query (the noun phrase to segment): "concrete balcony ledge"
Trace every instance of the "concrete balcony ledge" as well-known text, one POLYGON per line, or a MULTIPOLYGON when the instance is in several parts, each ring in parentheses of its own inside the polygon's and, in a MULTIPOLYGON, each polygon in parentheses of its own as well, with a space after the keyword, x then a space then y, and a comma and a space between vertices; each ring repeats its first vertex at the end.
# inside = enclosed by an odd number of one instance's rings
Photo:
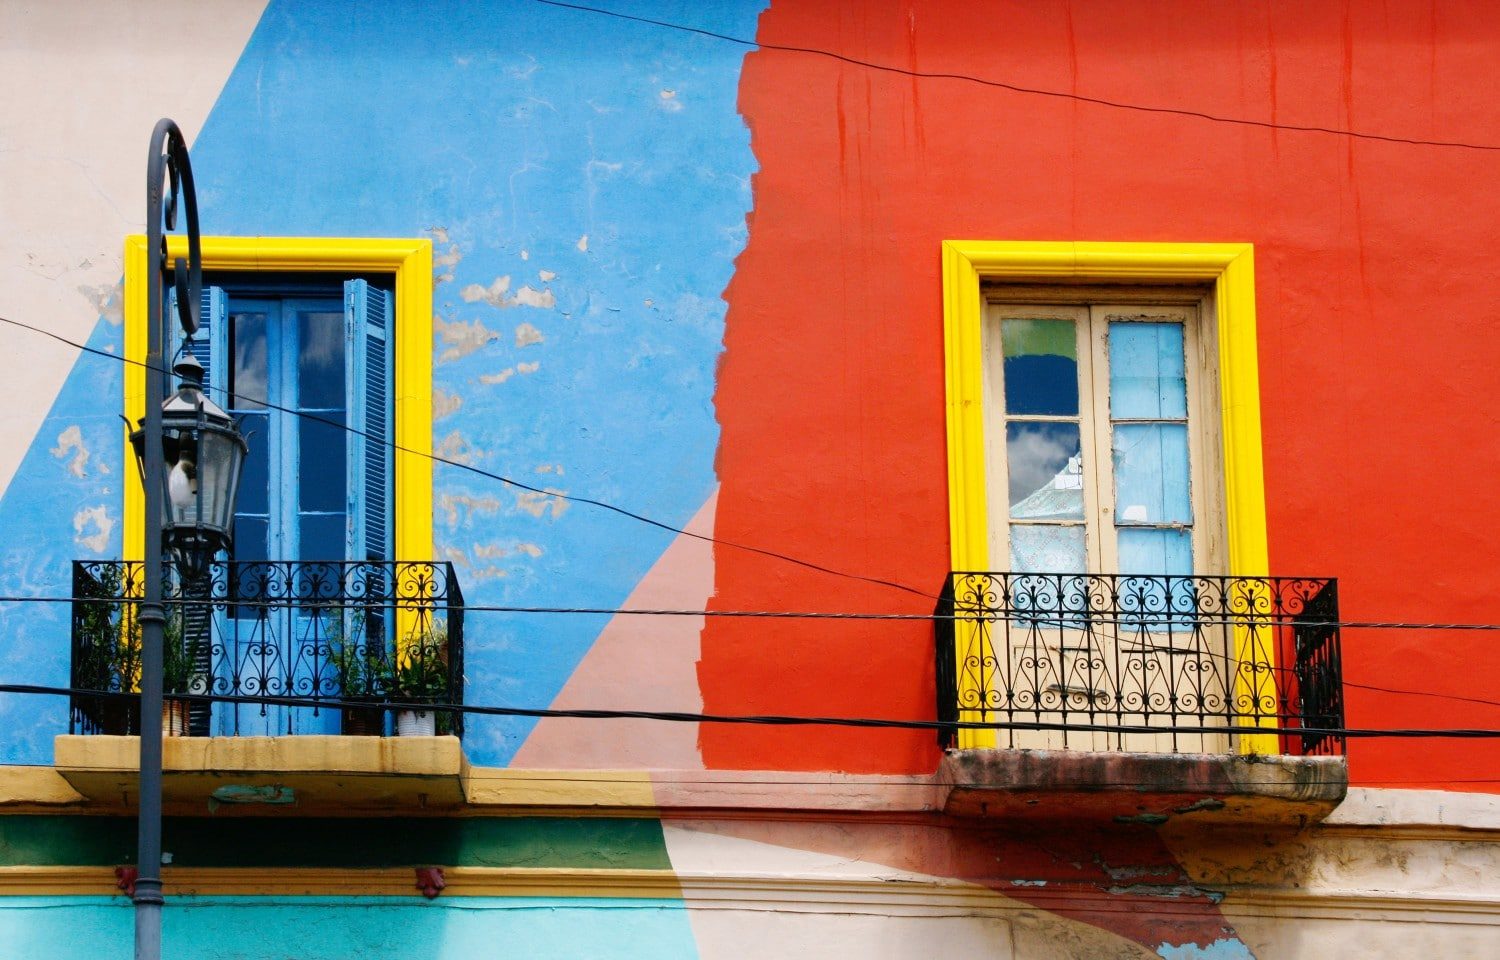
POLYGON ((1305 826, 1324 820, 1344 798, 1348 789, 1347 763, 1343 757, 1324 757, 977 749, 949 751, 940 764, 937 780, 949 789, 942 809, 949 815, 1004 820, 1059 820, 1106 823, 1136 823, 1151 826, 1185 823, 1305 826))
MULTIPOLYGON (((170 807, 256 810, 264 814, 272 808, 392 810, 410 812, 429 807, 454 807, 464 805, 467 762, 457 737, 407 737, 291 736, 283 737, 168 737, 163 740, 163 801, 170 807)), ((81 796, 92 802, 133 807, 136 803, 139 778, 139 738, 131 736, 65 735, 54 738, 55 771, 81 796)))

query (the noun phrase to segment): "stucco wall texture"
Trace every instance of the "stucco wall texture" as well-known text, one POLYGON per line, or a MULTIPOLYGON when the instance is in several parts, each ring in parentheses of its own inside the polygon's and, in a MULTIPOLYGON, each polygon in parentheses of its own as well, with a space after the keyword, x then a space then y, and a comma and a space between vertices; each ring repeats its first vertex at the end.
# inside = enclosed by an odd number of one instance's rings
MULTIPOLYGON (((1205 18, 1194 4, 1101 3, 654 4, 648 22, 530 2, 347 8, 292 2, 224 6, 254 31, 182 66, 185 88, 218 90, 193 145, 208 233, 429 236, 435 249, 434 440, 441 456, 718 536, 710 562, 660 529, 559 497, 528 495, 446 465, 436 467, 437 554, 456 563, 470 603, 610 607, 660 596, 727 609, 928 612, 948 558, 938 248, 943 239, 1246 241, 1255 244, 1271 572, 1337 576, 1348 618, 1428 622, 1494 620, 1484 575, 1500 558, 1485 387, 1500 347, 1488 330, 1495 198, 1484 187, 1500 137, 1500 101, 1486 67, 1500 16, 1479 5, 1237 5, 1205 18), (916 594, 817 572, 727 544, 769 549, 833 569, 910 584, 916 594), (1363 130, 1366 138, 1275 125, 1363 130)), ((606 617, 471 616, 469 700, 534 706, 599 703, 746 713, 932 716, 932 655, 927 625, 730 620, 624 631, 606 617), (613 638, 594 666, 580 671, 601 636, 613 638), (607 663, 659 664, 624 674, 607 663)), ((0 504, 5 594, 65 595, 69 558, 118 555, 122 449, 114 415, 115 360, 80 357, 61 390, 18 393, 12 447, 28 451, 0 504)), ((1497 648, 1455 631, 1348 630, 1344 640, 1352 726, 1493 726, 1500 714, 1476 685, 1500 666, 1497 648)), ((588 762, 678 766, 922 773, 938 759, 930 733, 707 727, 651 753, 638 733, 599 727, 588 762)), ((1493 789, 1471 773, 1485 745, 1379 740, 1351 744, 1352 779, 1363 784, 1493 789)), ((49 225, 21 198, 23 233, 7 238, 8 270, 33 278, 36 257, 117 250, 139 199, 111 178, 103 195, 118 214, 49 225)), ((13 677, 58 684, 67 672, 65 610, 5 610, 6 660, 13 677)), ((7 136, 86 125, 121 59, 147 67, 152 45, 120 30, 122 49, 71 108, 40 96, 6 99, 7 136)), ((46 324, 46 297, 80 286, 67 314, 94 313, 93 346, 119 351, 118 301, 94 270, 64 261, 47 296, 7 300, 7 310, 46 324)), ((65 717, 57 703, 6 697, 6 760, 42 762, 65 717)), ((520 719, 475 721, 466 746, 479 763, 512 763, 536 725, 520 719)), ((64 139, 59 171, 125 164, 129 132, 101 126, 98 139, 64 139)), ((55 29, 35 42, 103 49, 113 36, 55 29)), ((48 87, 34 74, 16 78, 21 91, 48 87)), ((52 349, 8 334, 17 351, 52 349)), ((539 740, 531 763, 558 761, 539 740)))

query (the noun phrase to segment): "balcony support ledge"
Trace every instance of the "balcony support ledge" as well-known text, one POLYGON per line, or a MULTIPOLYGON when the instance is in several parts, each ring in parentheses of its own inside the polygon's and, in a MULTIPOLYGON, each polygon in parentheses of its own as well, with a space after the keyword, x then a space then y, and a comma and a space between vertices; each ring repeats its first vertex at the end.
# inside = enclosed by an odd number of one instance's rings
MULTIPOLYGON (((456 737, 289 736, 285 737, 165 737, 163 749, 163 791, 166 804, 267 811, 267 805, 294 804, 301 810, 328 808, 412 810, 463 806, 468 763, 456 737)), ((64 734, 54 739, 55 769, 81 796, 96 801, 134 805, 138 788, 138 737, 64 734)))
POLYGON ((1324 820, 1345 797, 1348 787, 1347 763, 1342 756, 1289 756, 1144 753, 1006 749, 949 750, 940 764, 937 781, 949 786, 943 811, 951 815, 994 819, 1139 824, 1147 826, 1202 824, 1304 827, 1324 820))

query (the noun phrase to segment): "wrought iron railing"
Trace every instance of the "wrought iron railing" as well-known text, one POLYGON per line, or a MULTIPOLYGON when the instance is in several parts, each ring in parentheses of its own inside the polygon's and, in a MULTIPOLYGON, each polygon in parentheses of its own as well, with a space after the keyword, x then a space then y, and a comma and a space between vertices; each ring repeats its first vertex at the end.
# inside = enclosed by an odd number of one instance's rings
POLYGON ((943 747, 983 740, 998 746, 1160 752, 1232 752, 1247 737, 1259 753, 1269 744, 1283 754, 1342 754, 1345 739, 1337 733, 1344 721, 1336 581, 1331 579, 1191 576, 1058 575, 955 572, 948 576, 935 614, 938 719, 979 724, 980 736, 960 736, 950 727, 939 733, 943 747))
MULTIPOLYGON (((169 702, 162 722, 190 735, 281 735, 299 733, 383 733, 389 703, 462 705, 464 692, 463 596, 451 564, 444 562, 270 562, 218 562, 197 582, 185 582, 168 572, 163 684, 169 702)), ((140 562, 80 561, 74 563, 71 689, 126 694, 140 689, 138 601, 144 581, 140 562)), ((139 703, 135 699, 75 693, 71 698, 71 732, 134 734, 140 731, 139 703)), ((460 711, 431 711, 436 732, 463 733, 463 715, 460 711)))

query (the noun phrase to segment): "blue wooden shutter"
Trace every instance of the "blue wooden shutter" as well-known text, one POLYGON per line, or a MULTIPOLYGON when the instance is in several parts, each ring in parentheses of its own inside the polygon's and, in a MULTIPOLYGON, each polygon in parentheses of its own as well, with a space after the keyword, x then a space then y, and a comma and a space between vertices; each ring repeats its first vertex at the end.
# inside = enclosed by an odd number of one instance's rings
MULTIPOLYGON (((199 330, 187 344, 187 351, 193 354, 204 368, 206 392, 211 400, 227 410, 231 406, 226 396, 228 351, 227 346, 228 331, 227 298, 224 288, 215 286, 204 286, 201 293, 199 330)), ((168 288, 172 337, 172 347, 167 360, 169 370, 175 362, 182 340, 182 330, 176 318, 176 288, 168 288)))
POLYGON ((359 279, 345 283, 346 341, 346 401, 351 432, 348 438, 348 490, 346 554, 351 561, 382 561, 392 559, 391 531, 392 489, 392 404, 391 295, 359 279))

